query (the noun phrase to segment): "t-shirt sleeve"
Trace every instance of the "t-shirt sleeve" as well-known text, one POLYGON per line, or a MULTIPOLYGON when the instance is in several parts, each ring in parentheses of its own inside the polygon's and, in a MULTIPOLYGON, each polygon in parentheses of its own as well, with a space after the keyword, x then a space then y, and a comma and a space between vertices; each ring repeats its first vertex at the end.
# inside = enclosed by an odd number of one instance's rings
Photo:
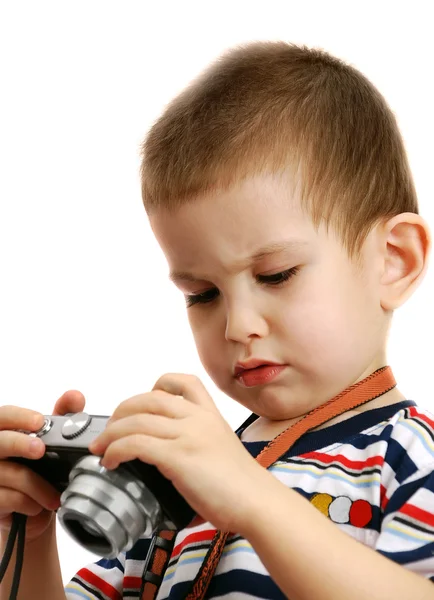
POLYGON ((91 600, 101 600, 101 598, 113 600, 121 600, 123 596, 123 584, 125 565, 125 553, 121 553, 116 559, 102 559, 95 563, 92 563, 79 570, 64 589, 67 600, 78 600, 82 599, 91 600))
POLYGON ((390 497, 385 499, 383 518, 381 529, 376 545, 376 550, 388 558, 410 570, 434 581, 434 463, 422 470, 418 470, 401 482, 390 497))

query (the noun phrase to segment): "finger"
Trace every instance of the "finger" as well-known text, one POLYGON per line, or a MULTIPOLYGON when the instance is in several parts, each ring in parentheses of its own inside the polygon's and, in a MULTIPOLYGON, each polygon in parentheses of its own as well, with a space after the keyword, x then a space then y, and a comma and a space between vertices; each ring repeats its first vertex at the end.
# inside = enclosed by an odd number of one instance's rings
POLYGON ((0 459, 5 459, 11 457, 20 457, 32 459, 39 459, 44 455, 45 449, 45 445, 41 439, 32 437, 26 434, 10 430, 1 432, 0 437, 0 459))
POLYGON ((107 449, 104 456, 100 461, 101 465, 109 469, 115 469, 122 463, 128 462, 135 459, 138 459, 147 464, 153 465, 157 467, 165 462, 170 451, 170 441, 140 434, 135 434, 130 436, 124 437, 112 443, 107 449))
MULTIPOLYGON (((28 515, 33 517, 27 521, 26 528, 26 538, 29 533, 29 539, 33 539, 33 532, 38 532, 39 535, 42 529, 43 532, 49 523, 53 518, 54 514, 52 510, 41 509, 40 513, 35 515, 28 515)), ((10 532, 12 525, 12 514, 10 514, 0 519, 0 532, 2 531, 7 534, 10 532)), ((19 511, 22 513, 24 511, 19 511)))
POLYGON ((157 391, 135 396, 123 402, 117 407, 109 421, 109 423, 114 421, 131 415, 143 413, 159 415, 165 417, 175 419, 185 418, 191 414, 191 406, 182 398, 175 397, 171 394, 161 391, 157 391))
MULTIPOLYGON (((1 473, 0 474, 0 487, 19 492, 27 496, 46 509, 53 510, 59 506, 60 493, 47 481, 27 467, 11 461, 2 461, 0 464, 1 473)), ((13 502, 9 505, 13 507, 13 502)))
POLYGON ((69 390, 64 393, 56 402, 53 411, 53 415, 58 416, 62 416, 68 413, 72 413, 83 412, 85 405, 85 397, 80 391, 76 390, 69 390))
POLYGON ((107 426, 103 433, 99 435, 89 447, 90 451, 96 454, 103 454, 106 448, 115 441, 121 438, 137 434, 142 435, 142 434, 163 439, 175 439, 179 434, 179 425, 177 420, 172 419, 158 415, 141 413, 132 415, 112 422, 107 426))
POLYGON ((44 510, 42 506, 24 494, 18 491, 0 487, 0 519, 5 519, 13 512, 24 514, 30 516, 35 516, 44 510))
POLYGON ((41 428, 44 422, 44 416, 39 412, 29 409, 8 405, 0 406, 0 430, 21 429, 28 431, 36 431, 41 428))
POLYGON ((153 390, 161 390, 171 394, 181 396, 192 403, 217 410, 212 398, 199 378, 193 375, 177 373, 167 373, 158 379, 154 386, 153 390))

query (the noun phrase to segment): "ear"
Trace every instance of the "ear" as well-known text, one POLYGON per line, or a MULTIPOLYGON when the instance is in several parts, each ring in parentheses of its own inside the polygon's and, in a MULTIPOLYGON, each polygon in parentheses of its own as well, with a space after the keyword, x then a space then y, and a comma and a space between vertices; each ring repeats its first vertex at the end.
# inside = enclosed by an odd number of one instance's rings
POLYGON ((382 244, 384 257, 383 270, 380 283, 381 287, 381 296, 380 300, 382 308, 386 310, 394 310, 403 304, 414 292, 423 279, 428 265, 428 259, 431 248, 431 237, 429 228, 423 218, 414 213, 401 213, 385 223, 383 230, 384 235, 382 244))

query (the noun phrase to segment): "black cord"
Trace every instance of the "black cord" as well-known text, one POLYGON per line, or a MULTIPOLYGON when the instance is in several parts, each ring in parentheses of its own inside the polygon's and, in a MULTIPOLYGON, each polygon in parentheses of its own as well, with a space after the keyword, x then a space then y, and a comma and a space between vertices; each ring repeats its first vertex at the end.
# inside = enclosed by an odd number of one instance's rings
POLYGON ((12 524, 3 558, 0 564, 0 583, 2 581, 10 561, 15 543, 16 535, 17 537, 18 527, 19 521, 13 516, 12 520, 12 524))
POLYGON ((16 558, 16 562, 9 600, 16 600, 17 597, 24 556, 25 537, 27 517, 28 516, 17 513, 13 513, 12 524, 3 558, 0 567, 0 582, 1 582, 9 565, 16 539, 18 537, 16 558))
POLYGON ((16 514, 17 521, 19 521, 18 528, 18 539, 17 544, 16 563, 14 573, 9 600, 16 600, 18 593, 18 591, 22 569, 24 556, 25 538, 27 517, 26 515, 16 514))

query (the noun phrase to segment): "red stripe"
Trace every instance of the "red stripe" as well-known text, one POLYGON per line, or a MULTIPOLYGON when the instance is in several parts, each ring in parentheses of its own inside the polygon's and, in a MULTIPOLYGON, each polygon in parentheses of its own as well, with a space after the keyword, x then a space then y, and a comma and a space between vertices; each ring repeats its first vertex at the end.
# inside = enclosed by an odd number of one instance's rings
POLYGON ((328 464, 335 462, 342 464, 342 465, 355 470, 361 470, 367 467, 378 466, 382 466, 384 462, 384 457, 378 455, 376 456, 370 457, 364 461, 353 461, 341 454, 337 455, 330 455, 317 452, 312 452, 301 455, 302 458, 318 460, 323 463, 328 464))
POLYGON ((433 429, 434 429, 434 421, 428 418, 426 415, 419 412, 418 411, 416 407, 409 407, 409 412, 412 417, 416 417, 423 421, 427 424, 433 429))
POLYGON ((121 600, 123 595, 112 586, 92 572, 88 568, 83 568, 78 571, 77 576, 83 579, 87 583, 94 587, 99 591, 106 595, 111 600, 121 600))
POLYGON ((433 514, 422 509, 409 503, 407 503, 401 508, 400 512, 409 516, 421 522, 434 527, 434 514, 433 514))
POLYGON ((216 532, 216 529, 209 529, 202 531, 198 532, 187 535, 183 541, 175 546, 173 550, 171 558, 175 557, 180 554, 183 548, 190 544, 198 543, 206 541, 211 541, 214 536, 216 532))
POLYGON ((126 590, 126 589, 134 591, 140 591, 142 580, 140 577, 126 576, 123 580, 123 589, 126 590))
POLYGON ((380 486, 380 505, 382 510, 384 511, 387 505, 389 500, 386 494, 386 489, 384 485, 382 483, 380 486))

